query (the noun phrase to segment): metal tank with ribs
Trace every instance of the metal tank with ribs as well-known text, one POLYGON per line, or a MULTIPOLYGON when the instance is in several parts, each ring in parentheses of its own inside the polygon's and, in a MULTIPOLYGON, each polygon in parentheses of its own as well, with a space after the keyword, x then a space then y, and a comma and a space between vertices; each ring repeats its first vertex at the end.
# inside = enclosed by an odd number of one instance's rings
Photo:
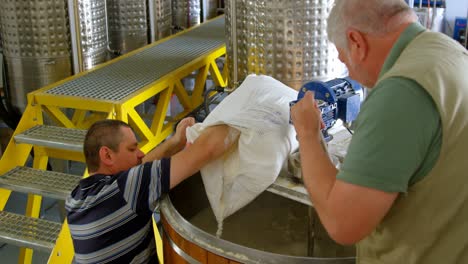
POLYGON ((201 22, 201 11, 200 0, 172 0, 173 24, 176 31, 183 30, 198 24, 201 22))
POLYGON ((107 36, 106 13, 106 0, 68 0, 68 5, 70 17, 70 28, 72 40, 72 44, 74 68, 74 73, 76 73, 94 68, 97 65, 107 60, 107 36))
POLYGON ((345 66, 339 61, 336 49, 328 40, 326 30, 326 22, 333 0, 290 0, 252 1, 232 0, 225 3, 228 64, 230 75, 230 87, 235 88, 242 82, 247 75, 252 73, 269 75, 296 89, 300 88, 303 83, 313 80, 324 80, 343 76, 345 72, 345 66))
POLYGON ((172 7, 171 0, 149 0, 148 4, 150 25, 150 38, 151 42, 153 42, 168 36, 172 34, 172 7))
POLYGON ((7 77, 12 104, 22 111, 26 105, 26 94, 39 88, 60 80, 80 71, 89 69, 106 60, 107 40, 105 12, 105 0, 64 0, 24 1, 0 0, 0 31, 6 64, 7 77))
POLYGON ((72 75, 69 25, 66 2, 54 0, 46 1, 16 1, 0 0, 0 31, 6 67, 8 84, 13 105, 22 110, 26 105, 26 94, 36 89, 72 75))
POLYGON ((122 54, 124 54, 143 46, 148 43, 148 28, 147 5, 147 0, 107 0, 107 16, 108 22, 109 44, 110 49, 117 51, 122 54))

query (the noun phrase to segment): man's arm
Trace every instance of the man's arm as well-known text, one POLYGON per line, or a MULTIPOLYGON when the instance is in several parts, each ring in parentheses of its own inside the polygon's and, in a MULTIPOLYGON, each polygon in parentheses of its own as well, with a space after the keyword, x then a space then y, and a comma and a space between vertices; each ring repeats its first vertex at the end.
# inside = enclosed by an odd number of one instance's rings
POLYGON ((190 117, 181 120, 177 126, 175 134, 171 137, 146 154, 142 161, 143 163, 155 160, 160 160, 160 159, 169 157, 180 151, 185 147, 186 141, 186 128, 192 126, 195 122, 194 118, 190 117))
POLYGON ((175 155, 171 159, 170 189, 175 186, 190 176, 191 176, 200 170, 206 164, 222 156, 238 139, 238 133, 233 133, 233 129, 226 125, 219 125, 206 128, 193 144, 175 155))
POLYGON ((321 117, 320 111, 314 103, 313 94, 308 92, 303 99, 296 104, 291 110, 291 115, 298 137, 304 183, 322 223, 331 237, 339 243, 346 244, 356 243, 371 233, 386 214, 397 197, 399 193, 389 193, 374 189, 347 183, 336 179, 337 170, 329 159, 327 154, 321 145, 320 127, 321 117))

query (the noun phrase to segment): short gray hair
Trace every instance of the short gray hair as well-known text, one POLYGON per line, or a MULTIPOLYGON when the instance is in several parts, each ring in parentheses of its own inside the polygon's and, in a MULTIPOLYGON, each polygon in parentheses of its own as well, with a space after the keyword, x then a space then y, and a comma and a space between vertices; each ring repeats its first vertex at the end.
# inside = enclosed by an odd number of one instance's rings
POLYGON ((405 23, 417 21, 417 17, 410 7, 406 3, 404 0, 335 0, 328 19, 327 30, 329 40, 337 46, 341 48, 347 49, 347 45, 346 32, 349 28, 353 28, 363 33, 375 35, 383 35, 390 32, 399 26, 405 23))

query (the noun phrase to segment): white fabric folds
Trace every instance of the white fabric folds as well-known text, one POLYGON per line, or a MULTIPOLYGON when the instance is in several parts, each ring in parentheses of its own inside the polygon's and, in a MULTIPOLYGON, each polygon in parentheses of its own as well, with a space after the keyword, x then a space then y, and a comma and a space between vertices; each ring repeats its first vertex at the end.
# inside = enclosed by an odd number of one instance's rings
POLYGON ((224 219, 249 203, 275 181, 283 164, 291 152, 296 149, 298 145, 294 128, 289 122, 289 102, 297 99, 297 91, 268 76, 249 75, 241 85, 231 94, 224 99, 209 115, 204 122, 195 125, 187 129, 187 139, 192 143, 206 127, 225 123, 231 127, 231 133, 226 140, 231 140, 240 133, 238 144, 234 145, 234 149, 221 158, 210 163, 201 169, 201 173, 209 201, 218 222, 218 237, 222 231, 222 223, 224 219))

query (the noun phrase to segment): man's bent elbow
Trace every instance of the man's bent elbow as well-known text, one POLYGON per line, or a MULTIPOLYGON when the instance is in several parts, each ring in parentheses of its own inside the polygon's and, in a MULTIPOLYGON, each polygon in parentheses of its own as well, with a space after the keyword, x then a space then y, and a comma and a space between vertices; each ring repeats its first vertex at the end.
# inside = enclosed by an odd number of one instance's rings
POLYGON ((345 227, 341 226, 334 225, 336 226, 326 228, 329 235, 336 243, 343 245, 351 245, 355 244, 365 238, 365 235, 361 234, 358 232, 353 228, 345 227))
POLYGON ((228 151, 237 140, 240 134, 235 132, 237 131, 233 131, 226 125, 220 125, 215 127, 210 131, 211 135, 205 144, 205 149, 204 149, 209 157, 209 160, 213 160, 218 158, 228 151))
POLYGON ((204 150, 206 152, 207 158, 210 161, 214 160, 220 157, 226 150, 225 146, 220 142, 216 142, 216 140, 215 140, 207 142, 207 143, 204 150))

